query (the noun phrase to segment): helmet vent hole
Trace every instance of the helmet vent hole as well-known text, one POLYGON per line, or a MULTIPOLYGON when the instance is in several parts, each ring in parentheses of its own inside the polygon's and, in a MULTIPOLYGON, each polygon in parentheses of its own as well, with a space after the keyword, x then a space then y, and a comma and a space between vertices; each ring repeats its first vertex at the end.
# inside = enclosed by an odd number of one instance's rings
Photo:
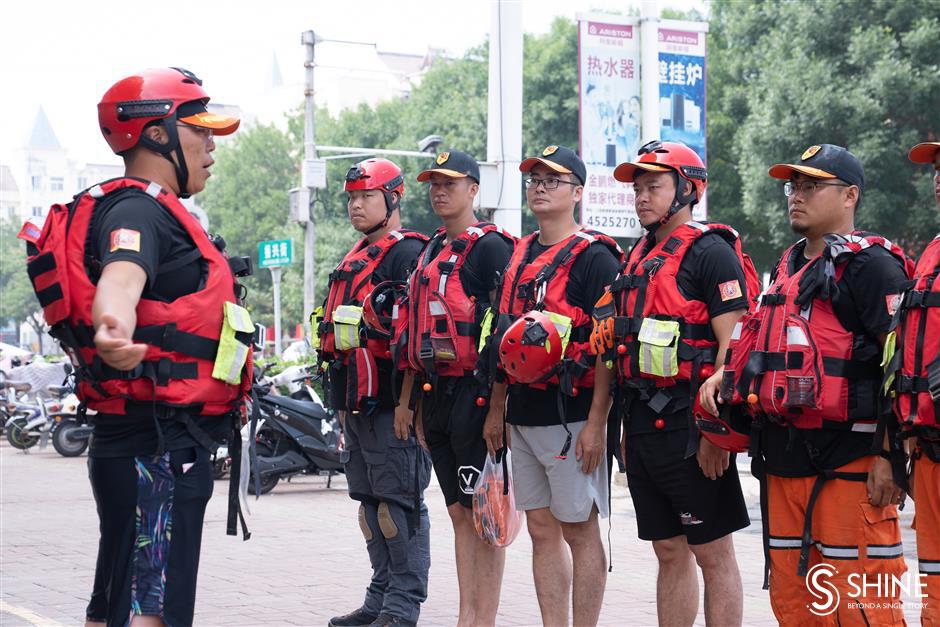
POLYGON ((110 135, 113 133, 112 132, 109 128, 105 127, 101 127, 102 132, 106 135, 110 135))
POLYGON ((523 353, 521 354, 520 355, 520 359, 523 363, 526 361, 526 357, 524 353, 523 353))

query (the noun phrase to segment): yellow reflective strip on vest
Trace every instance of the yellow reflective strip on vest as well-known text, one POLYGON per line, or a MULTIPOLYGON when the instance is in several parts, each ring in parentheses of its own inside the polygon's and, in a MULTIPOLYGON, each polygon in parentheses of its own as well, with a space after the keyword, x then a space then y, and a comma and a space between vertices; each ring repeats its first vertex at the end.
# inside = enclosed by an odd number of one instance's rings
POLYGON ((223 321, 219 339, 219 346, 213 368, 212 377, 233 385, 238 384, 241 379, 241 372, 248 356, 249 347, 237 339, 236 333, 252 333, 254 329, 249 312, 245 309, 232 302, 226 302, 223 307, 223 321))
POLYGON ((359 336, 359 325, 362 318, 362 307, 351 305, 341 305, 334 310, 333 319, 336 350, 344 351, 360 347, 359 336))
POLYGON ((319 306, 313 310, 310 316, 311 342, 311 346, 318 351, 321 345, 318 331, 319 325, 323 318, 323 307, 319 306))
MULTIPOLYGON (((884 344, 882 360, 880 364, 883 370, 891 361, 897 348, 897 338, 896 331, 891 331, 887 336, 884 344)), ((895 379, 896 373, 892 372, 885 381, 883 389, 885 393, 888 393, 895 379)))
POLYGON ((639 368, 640 372, 658 377, 675 377, 678 373, 678 358, 679 322, 672 320, 660 320, 645 318, 642 323, 637 337, 640 343, 639 362, 639 368))
POLYGON ((548 311, 546 313, 553 323, 561 336, 561 352, 563 356, 569 342, 572 326, 572 322, 571 318, 563 315, 548 311))
POLYGON ((481 325, 481 330, 480 339, 478 345, 478 352, 483 352, 487 338, 492 334, 492 324, 495 317, 491 306, 485 310, 485 311, 481 325))

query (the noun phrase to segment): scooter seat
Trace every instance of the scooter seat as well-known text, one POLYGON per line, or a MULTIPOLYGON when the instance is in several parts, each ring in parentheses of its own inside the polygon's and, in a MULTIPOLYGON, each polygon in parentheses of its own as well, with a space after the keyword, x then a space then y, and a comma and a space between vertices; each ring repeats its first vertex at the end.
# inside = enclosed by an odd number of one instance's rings
POLYGON ((284 396, 268 394, 261 398, 262 401, 282 408, 289 411, 317 420, 329 420, 330 416, 321 406, 312 401, 306 401, 294 399, 284 396))

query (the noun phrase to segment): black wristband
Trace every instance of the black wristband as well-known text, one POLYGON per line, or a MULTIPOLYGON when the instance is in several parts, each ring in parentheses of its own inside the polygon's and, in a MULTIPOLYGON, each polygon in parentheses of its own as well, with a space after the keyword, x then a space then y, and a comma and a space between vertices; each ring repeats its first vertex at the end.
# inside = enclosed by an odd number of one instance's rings
POLYGON ((879 451, 879 456, 884 459, 890 461, 892 460, 892 455, 890 451, 884 450, 879 451))

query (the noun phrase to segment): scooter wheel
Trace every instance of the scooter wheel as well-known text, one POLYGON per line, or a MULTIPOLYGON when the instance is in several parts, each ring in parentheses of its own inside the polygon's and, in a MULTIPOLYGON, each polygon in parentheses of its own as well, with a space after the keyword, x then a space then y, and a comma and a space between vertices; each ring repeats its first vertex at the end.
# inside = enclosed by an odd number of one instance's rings
POLYGON ((81 455, 88 448, 89 442, 89 438, 74 439, 69 437, 70 433, 79 428, 77 421, 71 419, 67 419, 60 422, 55 428, 52 434, 52 443, 55 450, 61 455, 65 457, 76 457, 81 455))

